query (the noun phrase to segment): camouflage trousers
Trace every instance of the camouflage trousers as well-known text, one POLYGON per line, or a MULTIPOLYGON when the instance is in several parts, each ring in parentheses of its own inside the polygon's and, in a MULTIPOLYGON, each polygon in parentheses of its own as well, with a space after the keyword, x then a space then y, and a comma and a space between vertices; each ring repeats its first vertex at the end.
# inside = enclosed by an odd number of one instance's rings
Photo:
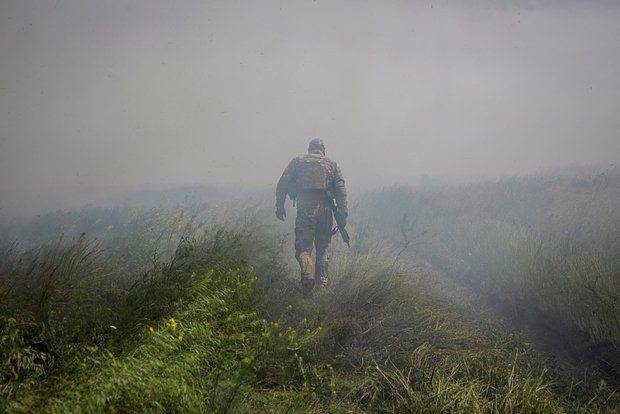
POLYGON ((331 238, 331 233, 333 222, 332 212, 323 193, 310 193, 308 194, 300 194, 297 200, 297 215, 295 225, 295 242, 296 258, 300 266, 302 287, 306 293, 311 292, 317 281, 323 285, 327 284, 328 261, 328 249, 331 238), (315 260, 313 264, 312 255, 313 246, 315 250, 315 260))

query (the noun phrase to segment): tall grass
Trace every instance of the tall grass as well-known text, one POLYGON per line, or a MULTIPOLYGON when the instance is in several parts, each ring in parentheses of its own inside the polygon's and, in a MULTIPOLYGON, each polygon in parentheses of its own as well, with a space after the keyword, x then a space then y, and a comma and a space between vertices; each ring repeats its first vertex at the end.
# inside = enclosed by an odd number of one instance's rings
MULTIPOLYGON (((12 411, 77 412, 280 412, 284 411, 313 412, 519 413, 612 412, 617 402, 605 385, 595 392, 588 391, 579 381, 566 382, 546 372, 542 363, 528 345, 499 326, 480 319, 469 309, 461 307, 442 295, 442 288, 428 272, 373 251, 363 250, 341 257, 334 267, 332 286, 309 300, 304 299, 296 282, 288 277, 289 268, 277 264, 283 247, 276 234, 262 233, 261 214, 249 213, 234 232, 220 227, 182 239, 171 262, 131 289, 116 312, 116 328, 107 335, 123 335, 122 346, 94 345, 92 337, 74 345, 81 358, 59 354, 71 368, 60 371, 42 365, 40 373, 24 372, 9 396, 5 394, 4 407, 12 411), (136 325, 133 329, 121 329, 123 324, 136 325), (131 319, 123 319, 124 311, 132 314, 131 319), (164 286, 173 286, 174 296, 164 286)), ((32 345, 22 331, 22 350, 32 345)))
MULTIPOLYGON (((38 233, 47 241, 37 247, 24 249, 17 243, 4 243, 0 250, 0 355, 4 363, 0 366, 1 394, 11 397, 21 385, 28 385, 34 379, 46 378, 71 369, 89 348, 121 349, 128 338, 147 321, 158 318, 175 307, 187 293, 187 278, 177 276, 173 254, 163 251, 166 246, 183 239, 186 227, 180 224, 180 215, 175 212, 154 211, 149 213, 134 213, 132 219, 117 227, 113 236, 105 225, 99 241, 82 233, 77 236, 61 236, 57 234, 55 239, 44 233, 38 233), (162 242, 162 233, 168 238, 162 242)), ((107 214, 109 218, 121 222, 114 211, 107 214)))
MULTIPOLYGON (((352 213, 354 242, 350 252, 335 242, 330 287, 304 300, 292 262, 290 228, 274 226, 270 208, 223 209, 214 217, 178 210, 98 210, 74 216, 61 239, 55 223, 44 232, 27 225, 31 243, 4 243, 0 251, 0 410, 17 412, 371 412, 460 413, 615 413, 620 403, 613 379, 614 313, 617 309, 617 260, 614 237, 560 231, 564 228, 613 229, 614 208, 608 205, 610 215, 584 224, 554 218, 551 224, 537 208, 573 211, 564 198, 559 206, 545 198, 534 203, 529 197, 548 184, 515 182, 461 188, 391 189, 360 199, 352 213), (601 345, 597 355, 608 355, 608 380, 593 383, 565 370, 561 362, 545 359, 512 325, 497 321, 497 307, 529 323, 538 322, 562 332, 585 332, 584 346, 601 345), (481 306, 480 299, 495 306, 481 306), (82 234, 85 226, 93 233, 82 234)), ((57 224, 62 213, 50 217, 57 224)))
POLYGON ((604 174, 572 177, 538 176, 462 186, 443 185, 414 188, 391 188, 368 195, 358 203, 360 220, 368 222, 369 232, 381 235, 393 252, 414 262, 426 264, 448 279, 468 289, 517 323, 530 329, 541 342, 554 348, 563 348, 576 359, 593 360, 611 379, 620 380, 620 263, 620 244, 617 235, 620 228, 620 174, 614 171, 604 174))

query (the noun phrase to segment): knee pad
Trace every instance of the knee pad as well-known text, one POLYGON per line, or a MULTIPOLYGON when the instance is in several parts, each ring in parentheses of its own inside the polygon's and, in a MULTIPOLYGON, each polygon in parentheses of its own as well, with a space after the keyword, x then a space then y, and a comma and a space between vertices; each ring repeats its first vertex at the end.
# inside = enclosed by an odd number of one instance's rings
POLYGON ((309 252, 301 252, 297 254, 298 261, 300 266, 301 274, 302 279, 307 279, 312 280, 314 279, 313 268, 312 270, 313 265, 311 255, 309 252))

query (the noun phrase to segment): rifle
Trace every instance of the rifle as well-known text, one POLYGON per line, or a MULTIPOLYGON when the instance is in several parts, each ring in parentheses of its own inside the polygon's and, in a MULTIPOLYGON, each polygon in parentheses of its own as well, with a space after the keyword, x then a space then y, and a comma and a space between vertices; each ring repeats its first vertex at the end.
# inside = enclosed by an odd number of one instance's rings
POLYGON ((342 224, 345 218, 342 215, 338 210, 335 204, 333 195, 329 192, 327 192, 327 200, 329 206, 332 211, 337 225, 331 231, 331 236, 333 236, 339 232, 342 238, 346 245, 350 248, 350 238, 348 232, 342 224))

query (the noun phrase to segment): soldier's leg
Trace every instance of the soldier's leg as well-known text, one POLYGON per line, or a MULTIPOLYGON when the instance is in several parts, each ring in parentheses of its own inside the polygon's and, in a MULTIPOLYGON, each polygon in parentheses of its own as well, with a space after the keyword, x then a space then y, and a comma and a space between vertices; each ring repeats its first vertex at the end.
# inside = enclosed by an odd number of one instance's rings
POLYGON ((296 258, 300 267, 301 280, 302 286, 306 295, 310 294, 314 286, 315 280, 315 273, 312 258, 312 252, 315 229, 315 221, 312 216, 305 214, 305 212, 298 209, 298 212, 295 225, 295 246, 296 258))
POLYGON ((326 207, 317 224, 315 235, 316 259, 315 269, 316 281, 321 284, 322 288, 326 286, 328 281, 328 269, 329 253, 328 248, 332 237, 331 233, 333 224, 332 213, 330 207, 326 207))

